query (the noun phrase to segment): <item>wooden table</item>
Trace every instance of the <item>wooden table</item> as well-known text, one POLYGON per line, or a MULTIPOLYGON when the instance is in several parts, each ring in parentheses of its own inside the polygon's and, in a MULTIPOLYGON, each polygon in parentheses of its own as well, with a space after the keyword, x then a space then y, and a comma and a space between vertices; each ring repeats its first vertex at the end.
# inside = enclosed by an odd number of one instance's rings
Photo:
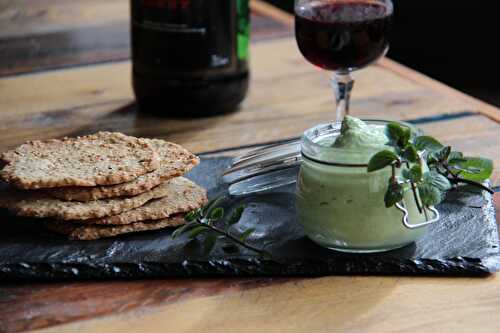
MULTIPOLYGON (((71 2, 64 0, 0 0, 0 86, 0 149, 5 150, 30 139, 82 134, 103 130, 116 130, 138 136, 159 137, 180 143, 200 154, 234 154, 243 149, 298 136, 303 130, 316 123, 330 120, 333 114, 333 102, 326 75, 316 70, 301 57, 294 43, 291 17, 259 1, 252 1, 253 14, 252 77, 251 92, 239 112, 225 116, 193 120, 177 120, 145 116, 137 113, 131 89, 128 35, 128 6, 126 0, 82 0, 71 2)), ((500 277, 494 275, 486 278, 333 277, 317 278, 201 279, 19 284, 0 286, 0 333, 46 328, 46 332, 218 332, 381 332, 430 332, 435 330, 462 332, 499 332, 500 277)), ((452 89, 385 58, 374 66, 356 74, 357 83, 353 98, 353 114, 362 117, 412 120, 430 134, 466 152, 487 156, 500 165, 500 110, 452 89)), ((495 185, 500 185, 500 167, 491 179, 495 185)))

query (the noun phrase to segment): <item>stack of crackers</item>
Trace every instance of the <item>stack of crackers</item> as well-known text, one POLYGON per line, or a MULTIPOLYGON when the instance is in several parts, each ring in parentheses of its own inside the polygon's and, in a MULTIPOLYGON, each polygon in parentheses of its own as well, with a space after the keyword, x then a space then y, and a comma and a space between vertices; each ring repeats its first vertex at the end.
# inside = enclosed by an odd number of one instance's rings
POLYGON ((56 140, 38 141, 31 141, 3 154, 2 159, 6 165, 0 173, 0 177, 6 184, 0 192, 0 207, 6 208, 19 216, 38 218, 51 230, 66 235, 71 239, 84 240, 91 240, 128 233, 165 228, 183 224, 185 213, 201 207, 207 203, 206 190, 181 176, 198 164, 200 159, 179 145, 161 140, 137 138, 118 133, 108 132, 100 132, 93 135, 56 140))

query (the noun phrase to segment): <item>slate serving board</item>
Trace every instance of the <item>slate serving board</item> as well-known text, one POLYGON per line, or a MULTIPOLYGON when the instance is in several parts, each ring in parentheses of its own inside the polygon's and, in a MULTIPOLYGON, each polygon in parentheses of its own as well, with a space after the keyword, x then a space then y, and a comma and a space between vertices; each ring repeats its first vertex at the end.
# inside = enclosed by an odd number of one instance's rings
MULTIPOLYGON (((416 243, 401 249, 381 254, 361 255, 350 255, 323 249, 306 238, 295 216, 293 185, 271 193, 228 199, 225 204, 227 212, 244 202, 247 208, 237 228, 255 227, 256 231, 248 241, 259 247, 265 244, 274 259, 265 260, 244 249, 238 254, 227 255, 219 246, 209 257, 204 255, 196 241, 188 244, 187 238, 170 239, 171 230, 156 231, 122 236, 118 238, 87 242, 83 241, 68 241, 63 237, 44 230, 37 221, 14 218, 4 214, 0 216, 0 280, 89 279, 173 277, 222 276, 320 276, 337 274, 392 275, 435 275, 478 276, 492 273, 500 268, 499 243, 492 198, 488 193, 453 192, 439 208, 443 217, 441 222, 432 226, 427 234, 416 243)), ((226 189, 218 176, 231 161, 227 158, 207 158, 187 176, 208 189, 211 197, 224 193, 226 189)))

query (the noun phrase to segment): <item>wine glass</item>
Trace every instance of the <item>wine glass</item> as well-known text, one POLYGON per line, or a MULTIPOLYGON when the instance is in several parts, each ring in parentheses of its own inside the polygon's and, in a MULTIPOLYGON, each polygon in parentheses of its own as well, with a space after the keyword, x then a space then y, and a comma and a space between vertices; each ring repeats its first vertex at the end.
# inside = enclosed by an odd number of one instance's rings
MULTIPOLYGON (((350 95, 354 82, 351 76, 352 71, 365 67, 386 54, 389 45, 388 38, 393 12, 393 4, 391 0, 295 0, 296 38, 300 51, 308 61, 325 70, 333 71, 332 86, 335 91, 337 102, 336 122, 341 122, 349 110, 350 95)), ((253 150, 235 159, 230 168, 224 172, 224 181, 228 183, 230 193, 234 195, 255 193, 295 182, 297 170, 302 163, 301 139, 253 150)))
POLYGON ((340 122, 349 111, 350 96, 354 83, 351 72, 369 65, 387 53, 389 45, 388 37, 393 13, 393 4, 391 0, 295 0, 295 27, 297 44, 304 57, 313 64, 325 70, 334 71, 331 83, 335 92, 337 103, 336 120, 340 122))

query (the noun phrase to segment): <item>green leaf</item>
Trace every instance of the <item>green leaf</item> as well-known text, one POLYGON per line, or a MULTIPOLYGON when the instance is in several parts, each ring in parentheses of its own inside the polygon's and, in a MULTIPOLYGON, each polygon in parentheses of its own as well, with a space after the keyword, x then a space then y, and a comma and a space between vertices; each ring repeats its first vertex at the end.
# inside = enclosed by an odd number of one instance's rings
POLYGON ((255 228, 250 228, 246 230, 239 236, 239 239, 243 242, 245 242, 248 237, 255 231, 255 228))
POLYGON ((428 165, 433 165, 437 164, 441 165, 446 162, 451 154, 451 147, 447 146, 446 146, 437 151, 430 152, 428 156, 427 161, 428 165))
POLYGON ((443 147, 442 149, 435 153, 438 160, 442 162, 447 161, 451 153, 451 147, 449 146, 445 146, 447 147, 443 147))
POLYGON ((220 219, 224 216, 224 209, 220 207, 213 209, 210 214, 210 219, 214 221, 216 221, 220 219))
POLYGON ((210 233, 205 237, 204 242, 204 250, 205 254, 210 254, 215 246, 215 245, 217 241, 217 237, 214 233, 210 233))
POLYGON ((491 177, 493 170, 493 164, 492 160, 484 158, 478 158, 466 157, 464 162, 457 163, 456 166, 460 168, 459 176, 462 178, 473 181, 482 182, 486 180, 491 177))
POLYGON ((202 209, 201 213, 204 217, 208 217, 213 209, 221 202, 222 202, 224 198, 223 196, 219 196, 219 197, 213 199, 202 209))
POLYGON ((440 150, 444 147, 443 146, 439 141, 432 137, 428 136, 420 136, 416 138, 414 144, 418 151, 426 150, 430 152, 435 152, 440 150))
POLYGON ((466 160, 461 152, 452 151, 449 156, 448 159, 448 164, 451 165, 457 164, 463 162, 467 161, 466 160))
POLYGON ((207 231, 210 230, 210 229, 205 226, 204 226, 201 225, 194 228, 189 232, 189 236, 187 236, 191 239, 193 239, 207 231))
POLYGON ((437 188, 438 189, 443 192, 449 190, 453 187, 452 186, 449 180, 444 176, 438 172, 434 170, 431 171, 424 174, 424 182, 427 184, 437 188))
POLYGON ((411 130, 408 128, 404 128, 403 136, 401 137, 400 142, 400 146, 404 147, 405 146, 409 143, 411 136, 411 130))
POLYGON ((418 187, 420 198, 423 204, 428 207, 437 205, 438 204, 442 201, 444 197, 444 193, 441 191, 436 187, 431 184, 424 182, 425 183, 418 184, 418 187))
POLYGON ((242 204, 241 206, 237 207, 233 213, 232 214, 230 218, 227 222, 227 225, 230 226, 235 224, 239 222, 241 218, 245 208, 242 204))
POLYGON ((388 150, 384 150, 374 155, 370 160, 368 164, 368 172, 371 172, 379 170, 384 168, 392 163, 398 159, 398 156, 394 153, 393 152, 388 150))
POLYGON ((469 172, 475 174, 479 174, 481 171, 481 169, 473 167, 469 167, 466 169, 461 169, 460 167, 456 167, 456 169, 462 172, 463 171, 469 172))
POLYGON ((444 198, 445 192, 449 190, 452 186, 448 179, 444 176, 435 170, 433 170, 424 174, 422 183, 418 185, 419 192, 422 202, 426 206, 434 206, 440 203, 444 198))
POLYGON ((394 206, 397 203, 403 200, 403 188, 400 184, 391 182, 388 188, 384 198, 384 201, 387 208, 394 206))
POLYGON ((429 167, 433 166, 439 163, 438 159, 435 157, 434 153, 430 153, 427 155, 427 159, 426 162, 429 167))
POLYGON ((191 222, 195 220, 199 217, 200 217, 200 211, 199 209, 190 212, 186 214, 184 218, 187 222, 191 222))
POLYGON ((172 233, 171 237, 174 238, 175 238, 197 226, 198 224, 197 222, 193 221, 194 222, 190 222, 178 228, 172 233))
POLYGON ((390 140, 394 141, 398 141, 401 135, 402 135, 403 129, 401 125, 399 123, 395 122, 390 122, 390 123, 386 125, 386 134, 390 140))
POLYGON ((398 146, 403 147, 407 145, 411 136, 411 130, 407 128, 396 122, 390 122, 386 127, 386 134, 390 140, 398 145, 398 146))
POLYGON ((421 165, 415 165, 410 169, 404 169, 402 173, 404 178, 409 180, 413 182, 413 183, 417 183, 421 181, 423 176, 422 169, 420 166, 421 165))
POLYGON ((414 163, 418 162, 419 157, 416 149, 413 145, 409 144, 408 143, 402 153, 402 157, 408 161, 414 163))

